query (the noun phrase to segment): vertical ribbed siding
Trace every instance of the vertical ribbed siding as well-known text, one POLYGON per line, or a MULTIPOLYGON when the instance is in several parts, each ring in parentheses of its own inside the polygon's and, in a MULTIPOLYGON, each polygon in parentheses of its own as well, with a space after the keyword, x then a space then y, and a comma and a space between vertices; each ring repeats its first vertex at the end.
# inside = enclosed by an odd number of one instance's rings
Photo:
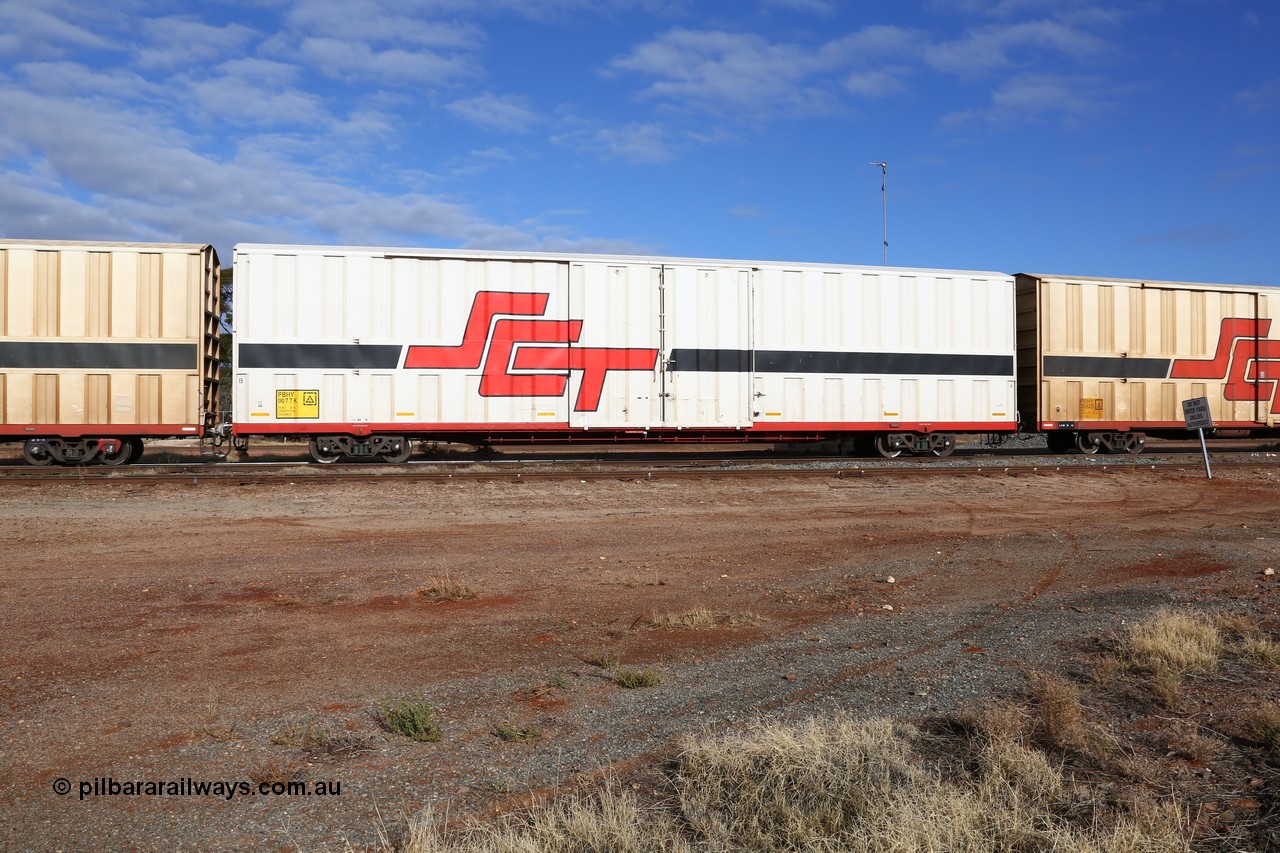
POLYGON ((34 297, 34 335, 44 337, 56 337, 59 333, 59 252, 37 252, 35 262, 34 297))
POLYGON ((111 332, 111 287, 112 255, 107 252, 90 252, 87 259, 85 294, 85 334, 89 337, 108 337, 111 332))

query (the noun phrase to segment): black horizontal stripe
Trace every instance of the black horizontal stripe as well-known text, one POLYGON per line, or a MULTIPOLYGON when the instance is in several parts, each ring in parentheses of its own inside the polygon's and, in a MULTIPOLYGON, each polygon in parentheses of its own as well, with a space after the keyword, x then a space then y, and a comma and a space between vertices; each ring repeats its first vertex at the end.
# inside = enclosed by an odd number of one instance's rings
POLYGON ((711 349, 673 349, 668 362, 669 367, 674 370, 696 372, 748 372, 751 368, 751 353, 745 350, 711 349))
POLYGON ((1043 360, 1043 375, 1047 377, 1095 377, 1137 379, 1166 378, 1169 373, 1171 359, 1085 356, 1045 356, 1043 360))
POLYGON ((1012 355, 943 354, 919 353, 868 352, 777 351, 763 350, 754 352, 754 368, 748 350, 715 350, 677 349, 672 352, 670 365, 673 370, 694 371, 742 372, 754 369, 756 373, 939 375, 1013 376, 1014 360, 1012 355))
POLYGON ((397 345, 325 344, 252 344, 244 343, 239 346, 237 367, 247 369, 255 368, 281 370, 314 369, 364 369, 395 370, 399 364, 402 347, 397 345))
POLYGON ((21 342, 0 342, 0 367, 14 369, 51 370, 198 370, 198 349, 195 343, 150 343, 55 341, 21 342))

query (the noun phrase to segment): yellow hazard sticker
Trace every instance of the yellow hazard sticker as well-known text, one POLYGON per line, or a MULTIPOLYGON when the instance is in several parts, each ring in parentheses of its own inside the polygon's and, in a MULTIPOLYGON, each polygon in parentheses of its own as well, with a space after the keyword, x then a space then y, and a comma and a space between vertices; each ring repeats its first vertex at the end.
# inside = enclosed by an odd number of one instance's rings
POLYGON ((319 390, 276 390, 276 409, 275 418, 280 419, 319 419, 319 390))
POLYGON ((1101 420, 1103 417, 1103 398, 1080 398, 1080 412, 1079 419, 1084 420, 1101 420))

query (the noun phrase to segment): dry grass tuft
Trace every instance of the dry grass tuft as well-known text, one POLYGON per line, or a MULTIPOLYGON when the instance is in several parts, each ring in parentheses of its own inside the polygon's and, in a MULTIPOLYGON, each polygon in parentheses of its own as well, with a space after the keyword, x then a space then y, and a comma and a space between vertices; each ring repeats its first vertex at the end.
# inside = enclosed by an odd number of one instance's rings
POLYGON ((801 850, 861 853, 888 851, 947 851, 951 853, 988 853, 992 851, 1072 851, 1076 853, 1185 853, 1184 819, 1174 808, 1149 806, 1115 809, 1100 802, 1082 811, 1079 798, 1044 754, 1019 743, 1010 719, 994 721, 989 734, 977 733, 983 741, 973 773, 958 779, 945 778, 928 756, 928 743, 913 727, 882 719, 862 720, 841 717, 789 725, 759 723, 745 733, 686 739, 672 782, 678 798, 667 807, 642 808, 629 791, 606 790, 594 796, 574 796, 489 825, 474 824, 447 834, 430 810, 410 822, 406 838, 394 848, 383 833, 383 853, 538 853, 744 851, 748 853, 801 850), (1083 813, 1103 817, 1078 819, 1083 813))
POLYGON ((716 613, 705 607, 699 607, 692 610, 679 614, 670 613, 666 614, 653 613, 649 619, 649 625, 654 628, 668 630, 707 630, 716 628, 720 623, 720 618, 716 613))
POLYGON ((297 761, 273 761, 250 772, 249 777, 255 786, 262 785, 271 785, 302 780, 303 765, 297 761))
POLYGON ((1260 742, 1273 756, 1280 757, 1280 705, 1273 703, 1261 707, 1249 714, 1247 721, 1254 738, 1260 742))
POLYGON ((323 747, 328 739, 328 733, 323 724, 317 721, 311 716, 302 721, 289 724, 281 733, 271 739, 273 744, 306 749, 323 747))
POLYGON ((433 603, 437 603, 473 599, 477 597, 477 592, 465 583, 446 575, 433 577, 425 584, 417 590, 417 594, 433 603))
POLYGON ((648 618, 647 623, 651 628, 667 630, 709 630, 717 628, 730 628, 753 627, 761 624, 766 620, 761 616, 753 612, 729 613, 713 611, 703 606, 686 612, 662 614, 655 612, 648 618))
POLYGON ((636 667, 625 667, 619 666, 614 671, 614 681, 621 687, 629 689, 645 688, 659 685, 661 681, 660 673, 653 667, 640 668, 636 667))
POLYGON ((435 711, 432 705, 424 700, 402 700, 382 703, 377 716, 378 721, 387 731, 404 736, 419 742, 439 742, 444 733, 435 718, 435 711))
POLYGON ((1195 724, 1188 721, 1178 721, 1170 729, 1166 744, 1169 751, 1191 762, 1209 763, 1221 754, 1223 746, 1222 741, 1218 738, 1204 735, 1195 724))
POLYGON ((1216 623, 1223 635, 1231 654, 1260 667, 1271 668, 1280 667, 1280 643, 1270 637, 1267 632, 1250 617, 1239 614, 1221 615, 1216 619, 1216 623))
POLYGON ((1149 687, 1164 707, 1174 708, 1180 703, 1182 681, 1187 674, 1215 669, 1226 645, 1217 621, 1203 615, 1166 609, 1132 626, 1118 643, 1117 654, 1119 660, 1126 668, 1145 674, 1149 687))
POLYGON ((1036 717, 1036 732, 1056 748, 1080 752, 1088 749, 1089 739, 1080 692, 1076 685, 1061 677, 1036 675, 1032 681, 1032 692, 1036 717))
POLYGON ((1276 668, 1280 667, 1280 643, 1266 636, 1249 636, 1244 638, 1232 649, 1239 657, 1261 667, 1276 668))
POLYGON ((1132 668, 1147 673, 1166 671, 1180 675, 1213 669, 1217 664, 1224 647, 1222 634, 1212 619, 1198 614, 1166 609, 1132 626, 1120 643, 1119 654, 1122 661, 1132 668))
POLYGON ((612 669, 618 666, 620 662, 620 656, 617 650, 613 649, 604 649, 591 652, 583 657, 584 662, 602 669, 612 669))
POLYGON ((543 738, 543 731, 539 726, 535 725, 519 728, 513 726, 503 721, 495 727, 495 733, 502 741, 525 744, 535 743, 543 738))

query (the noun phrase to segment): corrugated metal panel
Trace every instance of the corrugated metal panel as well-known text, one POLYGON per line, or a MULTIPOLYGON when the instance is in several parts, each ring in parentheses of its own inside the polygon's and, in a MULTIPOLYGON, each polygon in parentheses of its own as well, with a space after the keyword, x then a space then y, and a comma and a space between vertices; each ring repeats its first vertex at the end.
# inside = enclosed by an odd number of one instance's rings
MULTIPOLYGON (((618 358, 602 351, 612 349, 652 349, 655 354, 649 370, 607 369, 602 381, 599 403, 596 407, 571 405, 565 407, 571 426, 584 428, 625 427, 646 429, 664 425, 664 376, 658 351, 662 346, 663 270, 659 264, 575 263, 570 265, 568 317, 582 322, 579 336, 568 348, 594 352, 604 366, 623 366, 618 358)), ((567 399, 576 403, 587 380, 586 372, 571 371, 567 399)), ((546 413, 562 411, 559 405, 536 412, 539 420, 555 417, 546 413)))
POLYGON ((764 268, 757 270, 753 298, 754 347, 756 351, 804 351, 807 358, 793 360, 794 372, 756 370, 753 389, 757 422, 820 422, 827 418, 832 394, 843 400, 843 421, 865 424, 905 421, 1013 424, 1014 355, 1013 281, 1008 277, 922 271, 764 268), (954 374, 956 363, 982 364, 982 355, 1002 358, 1000 375, 991 377, 975 366, 970 374, 954 374), (802 387, 806 404, 798 407, 791 398, 802 387))
POLYGON ((1274 363, 1280 360, 1280 326, 1269 313, 1267 291, 1257 288, 1166 282, 1069 278, 1038 275, 1019 275, 1019 314, 1033 310, 1038 332, 1033 348, 1026 347, 1029 332, 1020 333, 1020 357, 1038 368, 1042 376, 1021 375, 1020 403, 1025 406, 1031 387, 1043 389, 1033 408, 1040 422, 1091 421, 1134 427, 1178 426, 1182 420, 1181 401, 1207 395, 1215 423, 1243 425, 1275 421, 1274 363), (1100 413, 1086 404, 1100 399, 1100 413))
MULTIPOLYGON (((198 426, 212 416, 204 402, 216 400, 219 295, 217 255, 208 245, 111 243, 52 241, 0 241, 0 367, 10 391, 0 412, 0 424, 59 426, 167 424, 171 435, 187 424, 198 426), (140 369, 156 377, 153 401, 139 402, 140 369)), ((62 429, 50 429, 36 434, 60 434, 62 429)), ((29 429, 14 433, 29 437, 29 429)))
POLYGON ((920 385, 907 401, 920 417, 1010 427, 1014 416, 1012 280, 998 274, 623 257, 243 245, 237 247, 237 388, 236 423, 247 426, 310 426, 275 411, 273 365, 294 364, 297 387, 320 389, 325 422, 430 428, 431 424, 592 428, 735 428, 766 423, 875 423, 902 419, 902 377, 919 376, 920 385), (342 419, 329 421, 328 396, 342 393, 342 419), (322 376, 343 375, 342 391, 325 391, 322 376), (899 356, 908 356, 910 367, 892 366, 899 356))

